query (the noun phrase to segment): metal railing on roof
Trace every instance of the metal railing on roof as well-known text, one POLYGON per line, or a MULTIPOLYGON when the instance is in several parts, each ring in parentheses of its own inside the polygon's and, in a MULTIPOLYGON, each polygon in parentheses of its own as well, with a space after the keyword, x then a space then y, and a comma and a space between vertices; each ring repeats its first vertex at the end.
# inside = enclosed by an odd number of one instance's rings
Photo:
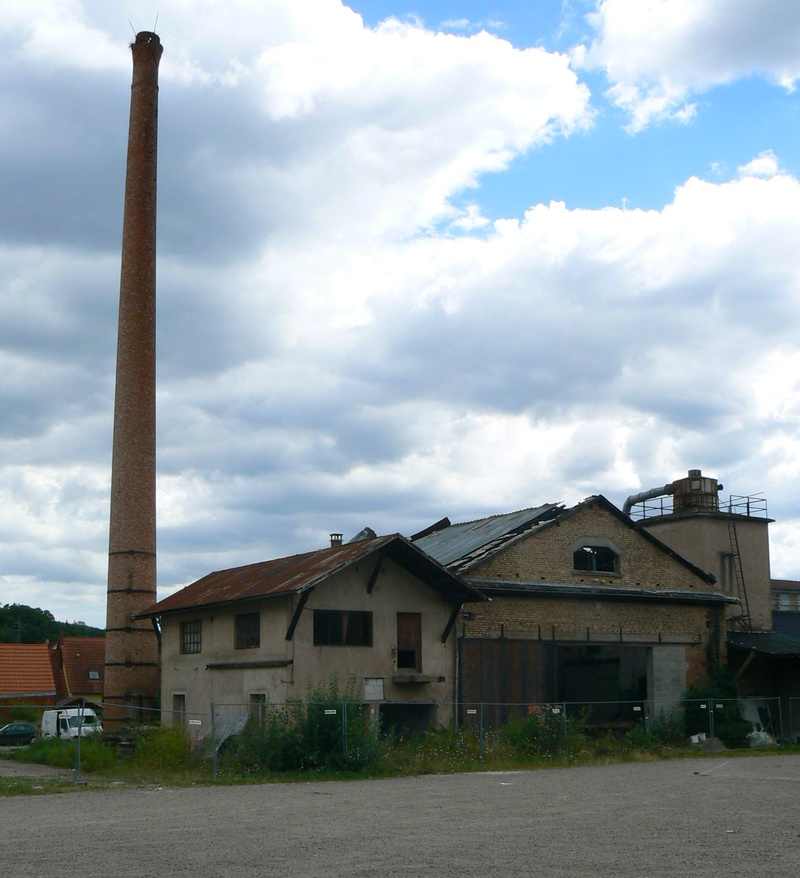
MULTIPOLYGON (((761 494, 754 495, 730 495, 727 499, 719 498, 719 512, 754 518, 768 518, 767 499, 761 494)), ((663 495, 634 504, 631 509, 630 516, 635 520, 649 519, 674 514, 673 495, 663 495)), ((709 511, 705 509, 701 511, 709 511)))

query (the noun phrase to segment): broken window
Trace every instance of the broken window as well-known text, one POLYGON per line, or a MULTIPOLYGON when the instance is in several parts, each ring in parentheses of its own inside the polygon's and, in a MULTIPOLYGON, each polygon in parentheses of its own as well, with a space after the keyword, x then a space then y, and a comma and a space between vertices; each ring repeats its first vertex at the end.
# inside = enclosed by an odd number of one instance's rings
POLYGON ((414 670, 418 672, 422 671, 421 652, 421 613, 398 612, 397 617, 397 666, 399 670, 414 670))
POLYGON ((260 645, 260 618, 259 613, 252 613, 240 614, 235 616, 235 649, 247 649, 258 648, 260 645))
POLYGON ((365 611, 346 611, 314 610, 314 646, 372 646, 372 613, 365 611))
POLYGON ((573 569, 577 571, 619 573, 619 555, 611 548, 604 546, 585 545, 573 552, 573 569))
POLYGON ((182 622, 180 630, 181 634, 181 643, 180 650, 182 654, 193 654, 201 652, 201 623, 198 619, 194 621, 182 622))

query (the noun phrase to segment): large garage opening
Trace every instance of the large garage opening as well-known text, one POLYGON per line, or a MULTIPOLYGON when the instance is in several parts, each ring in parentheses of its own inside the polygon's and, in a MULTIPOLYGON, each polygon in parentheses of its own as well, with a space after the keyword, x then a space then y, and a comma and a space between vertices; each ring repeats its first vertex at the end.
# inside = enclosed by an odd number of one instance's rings
POLYGON ((588 709, 592 724, 612 726, 627 725, 635 718, 635 707, 648 698, 647 673, 649 647, 591 644, 570 645, 548 644, 546 651, 545 685, 546 699, 552 702, 566 702, 571 705, 583 705, 588 709))

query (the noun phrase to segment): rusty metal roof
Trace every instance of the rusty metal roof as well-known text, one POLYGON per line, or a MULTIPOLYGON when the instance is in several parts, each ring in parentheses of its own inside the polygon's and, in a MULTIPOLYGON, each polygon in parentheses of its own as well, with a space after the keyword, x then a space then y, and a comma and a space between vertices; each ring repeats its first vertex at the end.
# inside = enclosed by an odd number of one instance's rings
POLYGON ((38 644, 0 643, 0 697, 27 696, 56 695, 56 688, 49 647, 46 643, 38 644))
POLYGON ((176 611, 306 591, 360 560, 380 551, 446 597, 454 601, 481 600, 482 596, 457 576, 447 570, 401 535, 393 534, 339 546, 224 570, 213 572, 148 608, 139 616, 157 616, 176 611))

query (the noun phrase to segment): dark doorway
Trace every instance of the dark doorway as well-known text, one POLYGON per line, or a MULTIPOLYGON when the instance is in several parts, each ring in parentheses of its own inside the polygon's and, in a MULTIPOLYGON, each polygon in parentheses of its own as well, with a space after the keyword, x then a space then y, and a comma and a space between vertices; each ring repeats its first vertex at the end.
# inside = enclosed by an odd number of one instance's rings
POLYGON ((423 732, 433 727, 436 721, 436 712, 435 705, 428 703, 382 703, 380 707, 380 722, 381 732, 385 734, 390 733, 399 738, 406 738, 415 733, 423 732))

